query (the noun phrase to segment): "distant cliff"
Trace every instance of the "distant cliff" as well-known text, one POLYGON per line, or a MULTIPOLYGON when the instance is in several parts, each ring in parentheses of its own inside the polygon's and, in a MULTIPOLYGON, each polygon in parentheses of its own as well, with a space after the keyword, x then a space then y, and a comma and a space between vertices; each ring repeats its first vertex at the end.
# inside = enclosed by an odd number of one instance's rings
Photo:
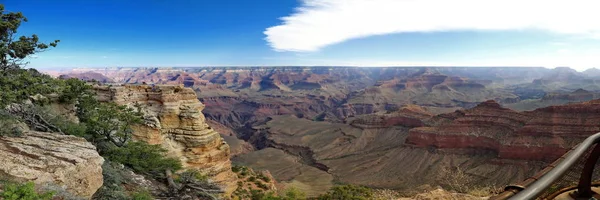
POLYGON ((151 144, 160 144, 169 151, 168 155, 179 158, 186 169, 196 169, 208 175, 214 181, 222 187, 230 195, 237 187, 237 176, 231 171, 230 147, 219 134, 208 125, 202 112, 204 105, 198 100, 195 92, 190 88, 185 88, 179 85, 163 85, 159 86, 139 85, 127 85, 125 86, 95 86, 98 100, 104 102, 114 102, 121 105, 137 106, 141 107, 144 114, 145 125, 135 127, 134 139, 145 141, 151 144))
POLYGON ((443 149, 470 149, 489 150, 496 153, 498 158, 532 160, 552 161, 563 155, 567 151, 588 136, 600 131, 600 118, 597 114, 600 110, 600 100, 589 101, 589 102, 547 107, 528 112, 519 112, 504 108, 494 101, 488 101, 480 104, 474 108, 463 111, 457 111, 449 121, 433 127, 422 127, 411 129, 405 143, 421 147, 433 147, 443 149))

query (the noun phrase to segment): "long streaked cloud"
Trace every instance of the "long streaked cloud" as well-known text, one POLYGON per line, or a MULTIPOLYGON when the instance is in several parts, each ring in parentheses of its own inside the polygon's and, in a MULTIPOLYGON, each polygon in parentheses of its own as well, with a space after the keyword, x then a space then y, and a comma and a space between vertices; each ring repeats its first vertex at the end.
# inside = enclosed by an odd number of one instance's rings
POLYGON ((479 30, 513 30, 536 29, 562 34, 586 35, 600 38, 600 13, 597 8, 600 7, 600 1, 596 0, 302 0, 301 6, 296 9, 295 13, 281 18, 283 24, 267 28, 264 32, 266 40, 275 51, 290 51, 305 52, 316 51, 326 46, 357 38, 396 33, 479 30))

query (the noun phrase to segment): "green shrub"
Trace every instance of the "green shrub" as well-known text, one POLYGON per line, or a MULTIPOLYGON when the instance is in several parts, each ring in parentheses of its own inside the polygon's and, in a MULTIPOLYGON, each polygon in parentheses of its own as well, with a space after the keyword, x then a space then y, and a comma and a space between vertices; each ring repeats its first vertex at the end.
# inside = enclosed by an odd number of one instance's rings
POLYGON ((341 199, 348 200, 365 200, 372 199, 373 197, 373 191, 369 188, 361 186, 347 185, 343 185, 341 186, 335 186, 329 190, 326 194, 321 195, 316 199, 323 200, 337 200, 341 199))
POLYGON ((269 189, 267 185, 258 181, 256 181, 255 184, 260 188, 264 190, 268 190, 269 189))
POLYGON ((265 182, 270 182, 271 180, 271 179, 263 174, 260 174, 258 175, 259 179, 263 180, 265 182))
POLYGON ((60 91, 61 93, 59 97, 59 102, 64 103, 70 104, 74 103, 78 100, 84 96, 91 95, 91 86, 85 83, 85 82, 75 78, 70 78, 72 79, 63 80, 61 83, 60 91))
POLYGON ((298 189, 294 187, 289 187, 291 188, 286 189, 283 199, 286 200, 301 200, 306 199, 306 194, 301 191, 298 189))
POLYGON ((13 117, 8 114, 0 112, 0 136, 17 137, 22 135, 23 131, 19 126, 18 127, 19 121, 15 118, 13 117))
POLYGON ((232 167, 232 171, 235 173, 239 172, 241 170, 241 166, 235 165, 233 166, 232 167))
POLYGON ((46 95, 57 92, 60 87, 59 81, 34 69, 15 69, 11 70, 0 70, 0 94, 0 107, 4 108, 6 106, 12 103, 19 103, 37 94, 46 95))
POLYGON ((253 182, 256 180, 256 177, 252 176, 250 177, 249 177, 248 181, 253 182))
POLYGON ((196 170, 187 170, 183 172, 177 175, 177 176, 175 179, 175 181, 180 183, 188 181, 191 181, 201 183, 208 183, 209 179, 207 178, 209 177, 204 174, 196 170))
POLYGON ((134 142, 131 142, 122 147, 117 147, 109 149, 104 155, 108 160, 120 163, 131 168, 134 172, 149 175, 155 178, 164 178, 164 174, 167 169, 170 169, 176 171, 182 168, 181 162, 178 159, 165 157, 167 150, 163 149, 160 145, 150 145, 144 142, 138 141, 134 142))
POLYGON ((39 193, 35 191, 35 187, 33 182, 29 182, 22 184, 14 184, 10 183, 5 185, 2 193, 1 191, 0 196, 5 200, 50 200, 54 196, 54 192, 39 193))
POLYGON ((49 119, 50 123, 53 124, 62 130, 62 132, 66 134, 71 135, 82 137, 85 137, 86 135, 87 128, 85 124, 83 123, 76 123, 62 116, 56 116, 49 119))
POLYGON ((115 166, 116 164, 109 161, 105 161, 102 166, 103 182, 102 186, 94 195, 93 199, 104 200, 127 200, 128 198, 122 185, 123 183, 123 176, 117 166, 115 166))
POLYGON ((153 200, 154 198, 150 193, 149 191, 145 190, 140 190, 131 194, 131 199, 134 200, 153 200))

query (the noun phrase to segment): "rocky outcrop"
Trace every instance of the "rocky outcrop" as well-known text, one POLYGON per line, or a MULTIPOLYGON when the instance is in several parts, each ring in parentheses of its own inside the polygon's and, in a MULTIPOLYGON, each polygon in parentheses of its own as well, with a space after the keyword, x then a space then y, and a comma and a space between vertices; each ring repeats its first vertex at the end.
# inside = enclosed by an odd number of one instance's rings
POLYGON ((79 137, 49 133, 28 131, 19 137, 0 137, 0 176, 18 182, 32 181, 38 185, 56 185, 77 196, 89 199, 103 184, 102 170, 101 166, 104 160, 96 151, 95 147, 84 139, 79 137))
POLYGON ((195 92, 189 88, 185 88, 181 85, 164 85, 160 86, 138 85, 127 85, 123 86, 95 86, 99 101, 110 101, 121 105, 138 106, 143 107, 145 125, 135 127, 134 139, 146 141, 151 144, 160 144, 168 150, 169 155, 179 158, 186 169, 197 169, 205 173, 214 181, 222 186, 225 191, 229 194, 235 190, 237 177, 231 170, 230 147, 219 134, 208 125, 202 112, 204 105, 198 100, 195 92))
POLYGON ((444 149, 457 149, 488 150, 494 152, 498 158, 531 160, 552 161, 563 155, 566 151, 580 142, 586 137, 600 131, 600 118, 597 114, 600 110, 600 100, 596 100, 588 102, 542 108, 529 112, 518 112, 502 107, 494 101, 487 101, 472 109, 457 112, 454 119, 447 119, 451 122, 444 122, 437 126, 411 129, 405 143, 421 147, 432 147, 444 149))
POLYGON ((351 125, 355 127, 362 128, 385 128, 395 126, 401 126, 410 128, 426 126, 425 125, 432 116, 433 115, 428 112, 422 107, 415 105, 406 105, 396 111, 384 113, 378 113, 358 116, 349 123, 351 125))

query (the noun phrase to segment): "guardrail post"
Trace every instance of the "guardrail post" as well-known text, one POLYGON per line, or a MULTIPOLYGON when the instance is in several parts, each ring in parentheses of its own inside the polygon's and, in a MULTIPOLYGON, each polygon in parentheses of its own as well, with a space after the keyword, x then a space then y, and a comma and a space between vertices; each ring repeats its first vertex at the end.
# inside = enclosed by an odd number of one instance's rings
POLYGON ((581 174, 578 186, 577 196, 580 197, 588 198, 592 197, 592 189, 591 191, 592 178, 595 166, 597 162, 600 157, 600 145, 596 144, 596 145, 588 157, 585 164, 581 174))

